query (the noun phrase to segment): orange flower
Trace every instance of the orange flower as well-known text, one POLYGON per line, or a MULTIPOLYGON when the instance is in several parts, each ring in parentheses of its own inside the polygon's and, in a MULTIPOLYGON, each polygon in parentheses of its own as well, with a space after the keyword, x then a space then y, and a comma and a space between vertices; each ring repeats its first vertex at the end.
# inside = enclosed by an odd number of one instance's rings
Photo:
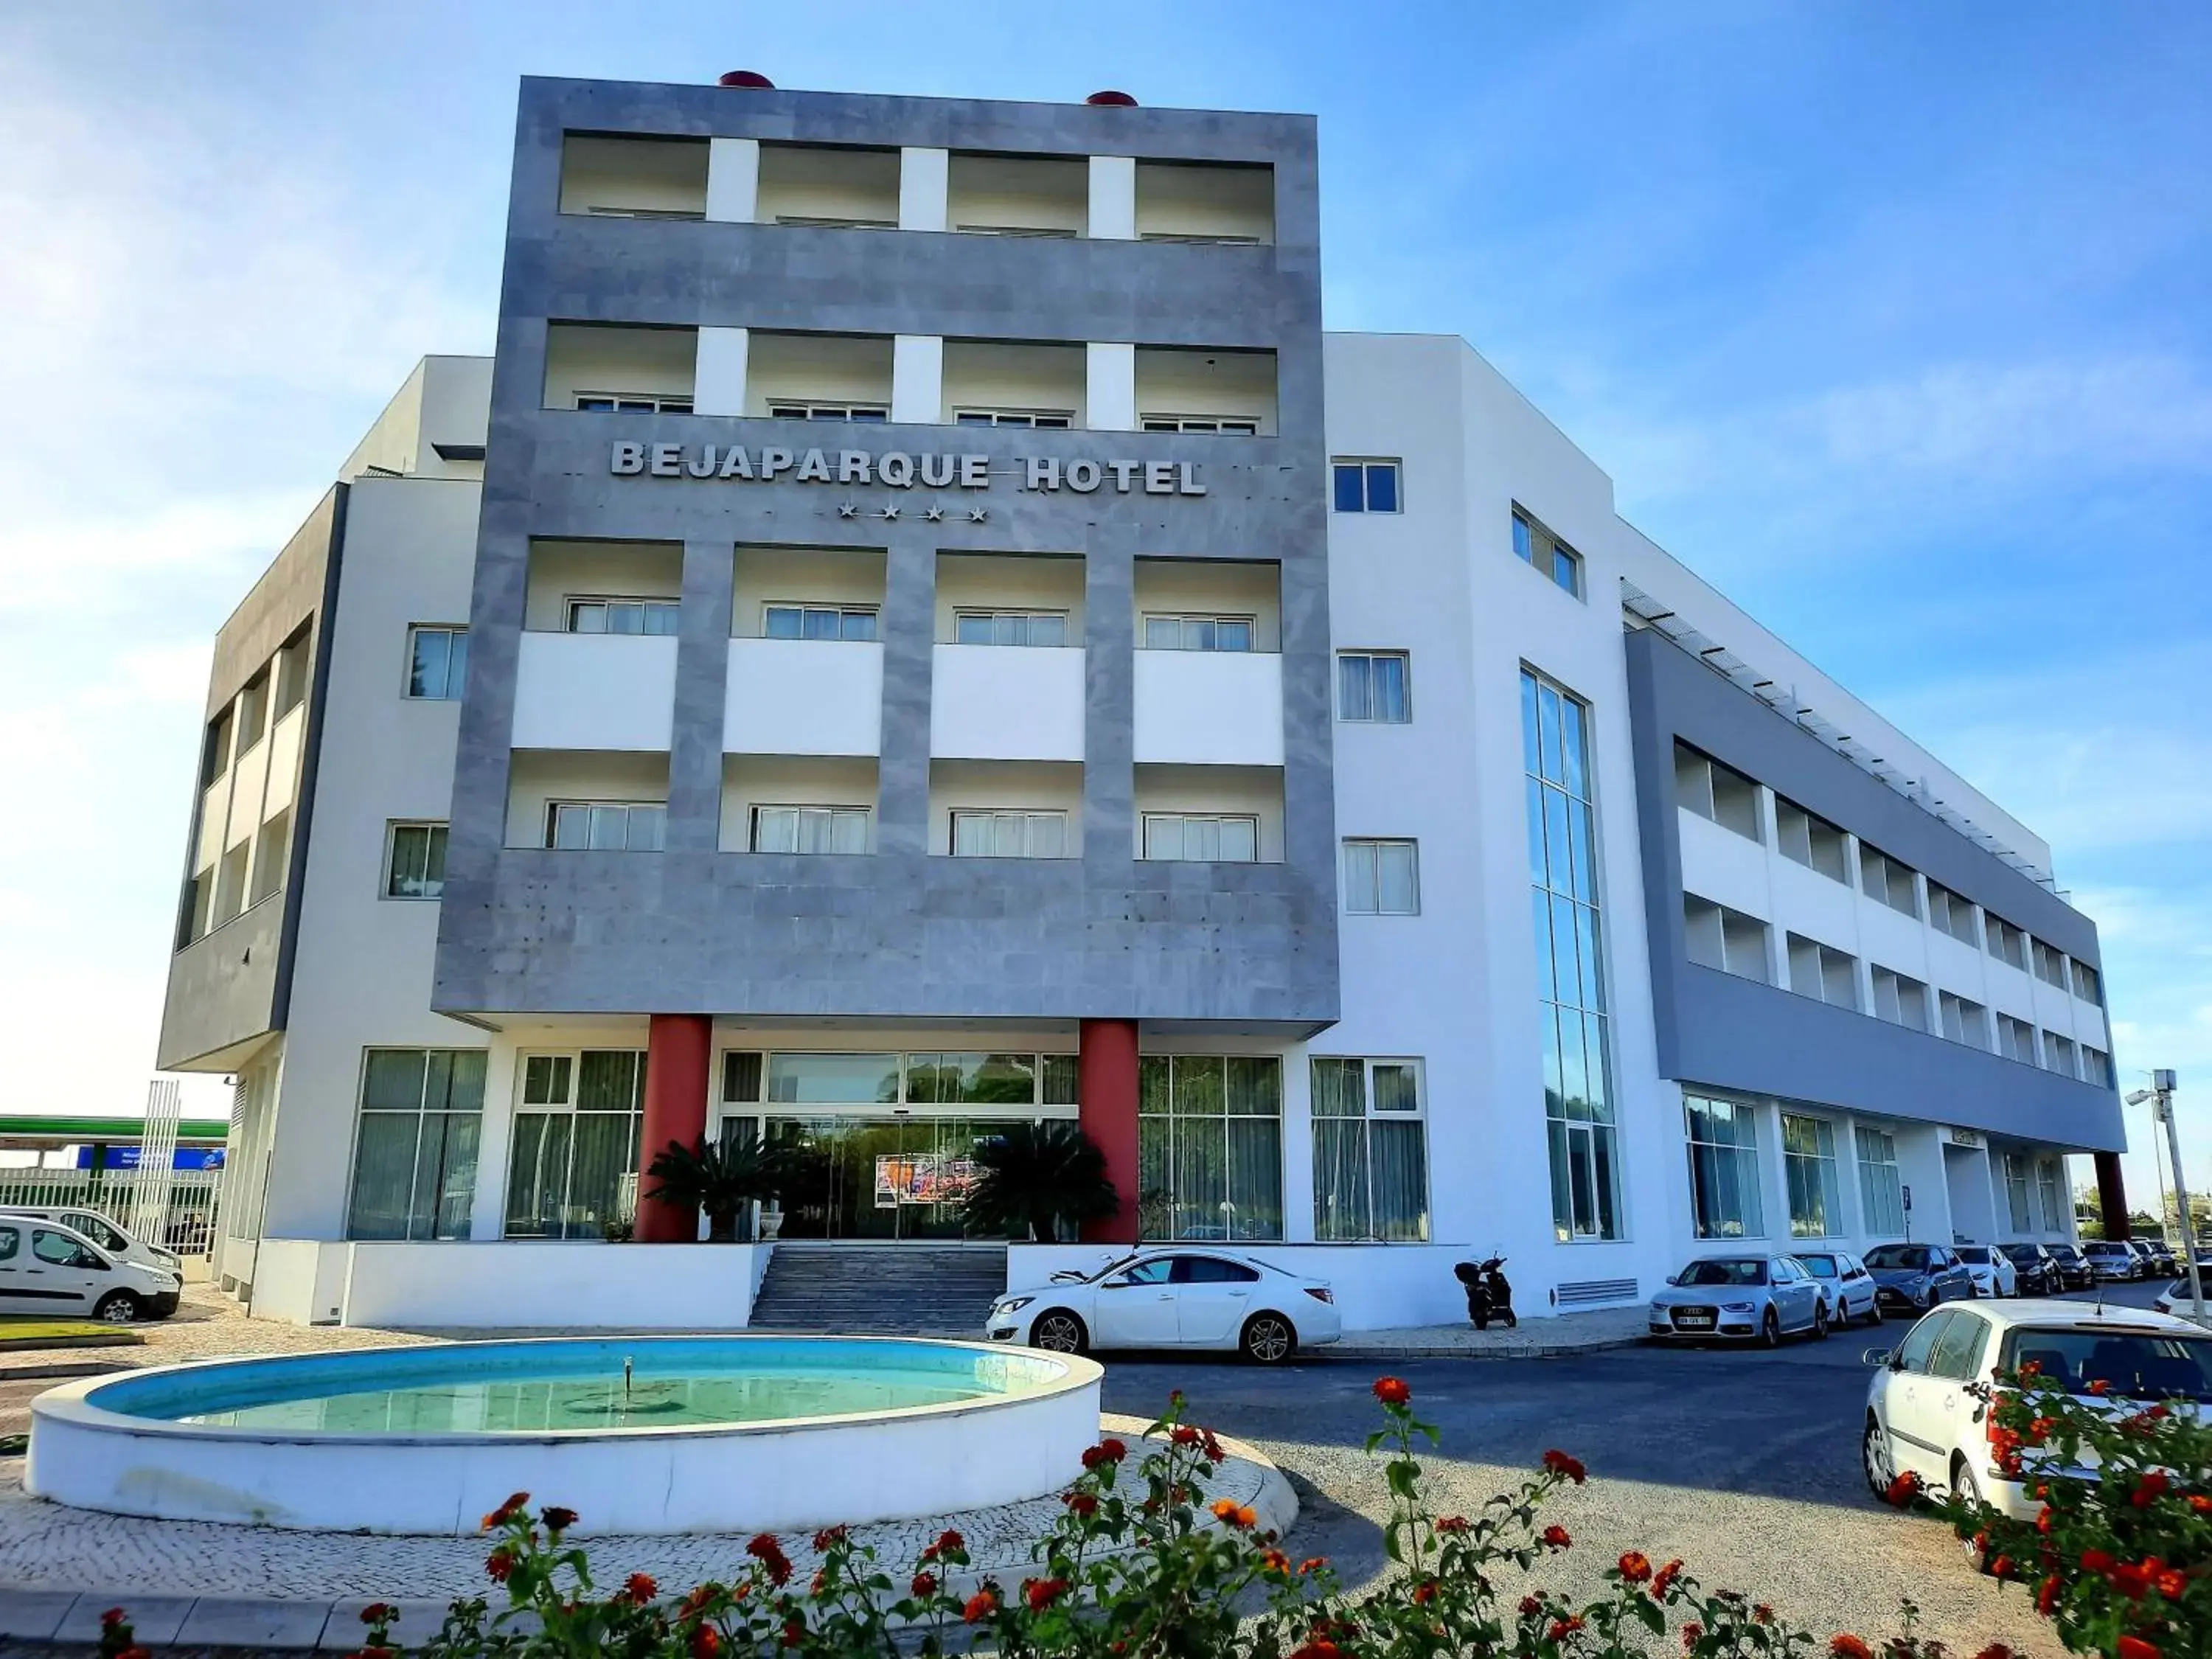
POLYGON ((1386 1376, 1377 1380, 1373 1385, 1373 1392, 1376 1399, 1386 1406, 1400 1407, 1409 1403, 1411 1393, 1410 1387, 1403 1380, 1392 1376, 1386 1376))
POLYGON ((1046 1609, 1069 1588, 1069 1581, 1060 1578, 1050 1577, 1027 1581, 1023 1585, 1024 1596, 1031 1612, 1041 1612, 1046 1609))
POLYGON ((969 1599, 963 1607, 963 1616, 965 1622, 974 1623, 987 1618, 997 1610, 999 1604, 997 1594, 992 1587, 987 1586, 969 1599))
POLYGON ((1541 1536, 1540 1541, 1548 1547, 1565 1550, 1571 1545, 1571 1537, 1565 1528, 1553 1523, 1547 1528, 1541 1536))
POLYGON ((1434 1524, 1434 1529, 1437 1534, 1462 1534, 1469 1531, 1470 1522, 1462 1516, 1450 1516, 1437 1520, 1434 1524))
POLYGON ((1649 1582, 1652 1576, 1652 1567, 1647 1558, 1639 1552, 1632 1551, 1623 1554, 1619 1560, 1618 1565, 1623 1582, 1631 1584, 1640 1584, 1649 1582))
POLYGON ((1425 1605, 1437 1595, 1439 1587, 1436 1580, 1425 1579, 1413 1589, 1412 1599, 1416 1606, 1425 1605))
POLYGON ((2116 1659, 2161 1659, 2161 1650, 2148 1641, 2132 1635, 2123 1635, 2118 1638, 2116 1650, 2116 1659))
POLYGON ((1255 1523, 1256 1515, 1253 1507, 1237 1504, 1233 1499, 1223 1498, 1216 1501, 1211 1507, 1211 1512, 1226 1526, 1238 1529, 1249 1528, 1255 1523))
POLYGON ((1684 1562, 1680 1559, 1673 1559, 1659 1569, 1653 1580, 1652 1591, 1654 1595, 1663 1599, 1684 1568, 1684 1562))
POLYGON ((629 1600, 634 1603, 641 1606, 650 1603, 657 1595, 657 1582, 649 1575, 640 1572, 629 1576, 625 1583, 625 1593, 629 1600))
POLYGON ((1830 1644, 1830 1652, 1833 1659, 1872 1659, 1872 1650, 1864 1640, 1854 1634, 1845 1632, 1834 1635, 1830 1644))
POLYGON ((1328 1565, 1327 1558, 1316 1556, 1304 1559, 1299 1564, 1296 1571, 1303 1577, 1320 1571, 1328 1565))

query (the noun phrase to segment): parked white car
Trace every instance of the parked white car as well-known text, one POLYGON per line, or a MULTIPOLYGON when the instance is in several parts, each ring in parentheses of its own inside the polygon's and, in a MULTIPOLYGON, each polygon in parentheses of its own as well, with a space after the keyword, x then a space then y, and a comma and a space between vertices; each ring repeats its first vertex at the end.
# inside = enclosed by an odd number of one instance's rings
POLYGON ((1828 1322, 1832 1327, 1842 1327, 1859 1319, 1876 1325, 1881 1322, 1875 1283, 1862 1261, 1848 1250, 1793 1251, 1792 1257, 1818 1282, 1826 1301, 1828 1322))
POLYGON ((111 1255, 181 1277, 180 1258, 166 1248, 139 1239, 104 1214, 80 1206, 40 1207, 8 1206, 0 1210, 0 1214, 21 1215, 57 1221, 94 1243, 111 1255))
POLYGON ((2029 1361, 2088 1403, 2088 1384, 2102 1380, 2115 1407, 2159 1399, 2200 1413, 2212 1400, 2212 1333, 2156 1312, 2033 1297, 2003 1304, 1955 1303, 1939 1306, 1919 1319, 1893 1350, 1869 1352, 1878 1368, 1869 1388, 1863 1437, 1863 1468, 1870 1488, 1884 1493, 1899 1474, 1914 1473, 1930 1488, 1988 1502, 2017 1520, 2033 1520, 2041 1507, 2021 1480, 2005 1479, 1994 1467, 1980 1399, 1972 1389, 2029 1361))
POLYGON ((82 1234, 52 1220, 17 1215, 0 1215, 0 1312, 70 1318, 90 1318, 124 1325, 144 1318, 165 1318, 177 1310, 182 1284, 179 1275, 111 1255, 82 1234))
POLYGON ((993 1304, 985 1331, 988 1339, 1073 1354, 1097 1349, 1195 1348, 1236 1352, 1256 1364, 1273 1364, 1288 1359, 1299 1346, 1335 1342, 1342 1334, 1341 1315, 1328 1281, 1294 1275, 1262 1262, 1223 1252, 1185 1247, 1139 1251, 1087 1275, 1073 1270, 1056 1274, 1049 1284, 1012 1291, 993 1304))
POLYGON ((1962 1244, 1956 1247, 1955 1253, 1971 1273, 1977 1297, 1986 1298, 2011 1297, 2018 1292, 2018 1270, 2002 1251, 1984 1244, 1962 1244))

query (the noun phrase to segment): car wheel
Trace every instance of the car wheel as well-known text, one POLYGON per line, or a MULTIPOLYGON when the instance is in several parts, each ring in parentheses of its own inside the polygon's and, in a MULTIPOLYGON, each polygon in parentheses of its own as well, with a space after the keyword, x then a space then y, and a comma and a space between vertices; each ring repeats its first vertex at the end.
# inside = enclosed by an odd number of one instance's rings
POLYGON ((1886 1436, 1875 1415, 1869 1411, 1863 1436, 1862 1455, 1863 1473, 1869 1489, 1876 1498, 1887 1504, 1895 1473, 1886 1436))
POLYGON ((1778 1314, 1771 1304, 1765 1310, 1762 1322, 1759 1338, 1761 1345, 1770 1349, 1778 1346, 1781 1336, 1781 1328, 1778 1314))
POLYGON ((1285 1362, 1295 1352, 1297 1342, 1295 1333, 1288 1321, 1278 1313, 1262 1312, 1248 1320, 1239 1338, 1239 1351, 1247 1360, 1258 1364, 1271 1365, 1285 1362))
POLYGON ((1037 1316, 1032 1325, 1030 1346, 1044 1351, 1077 1355, 1084 1354, 1088 1349, 1087 1332, 1080 1317, 1066 1309, 1052 1309, 1037 1316))
POLYGON ((1826 1301, 1823 1298, 1816 1302, 1810 1336, 1815 1340, 1825 1340, 1830 1334, 1830 1317, 1826 1301))
MULTIPOLYGON (((1984 1503, 1978 1481, 1970 1463, 1963 1455, 1954 1454, 1951 1468, 1951 1487, 1954 1497, 1961 1501, 1970 1511, 1981 1510, 1984 1503)), ((1962 1542, 1970 1565, 1978 1572, 1986 1572, 1988 1569, 1987 1552, 1975 1540, 1978 1534, 1970 1534, 1962 1542)))
POLYGON ((128 1325, 137 1322, 141 1316, 141 1309, 137 1299, 130 1291, 117 1290, 101 1298, 94 1311, 94 1317, 102 1322, 120 1325, 128 1325))

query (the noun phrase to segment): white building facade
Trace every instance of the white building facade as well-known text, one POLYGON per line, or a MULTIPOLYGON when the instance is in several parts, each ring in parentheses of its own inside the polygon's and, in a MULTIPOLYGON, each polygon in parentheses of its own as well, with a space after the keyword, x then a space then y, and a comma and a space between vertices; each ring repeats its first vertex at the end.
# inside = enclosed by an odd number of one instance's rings
POLYGON ((220 637, 161 1063, 239 1078, 220 1276, 266 1316, 363 1323, 738 1326, 783 1243, 960 1242, 957 1191, 976 1142, 1020 1120, 1073 1119, 1104 1149, 1123 1208, 1083 1242, 1013 1249, 1013 1279, 1143 1238, 1213 1240, 1333 1279, 1352 1329, 1457 1317, 1456 1261, 1504 1249, 1528 1313, 1635 1301, 1699 1249, 2072 1237, 2066 1154, 2094 1153, 2112 1191, 2123 1139, 2094 925, 2057 896, 2045 845, 1617 517, 1609 478, 1460 340, 1321 332, 1312 125, 1301 118, 527 81, 496 358, 426 360, 220 637), (638 1188, 654 1148, 696 1137, 770 1139, 795 1159, 775 1240, 719 1246, 638 1188))

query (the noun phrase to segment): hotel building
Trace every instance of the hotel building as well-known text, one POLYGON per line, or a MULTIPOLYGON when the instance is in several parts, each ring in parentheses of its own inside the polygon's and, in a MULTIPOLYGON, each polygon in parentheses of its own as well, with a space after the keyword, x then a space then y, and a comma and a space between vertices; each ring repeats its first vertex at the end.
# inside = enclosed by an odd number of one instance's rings
POLYGON ((2093 1153, 2110 1196, 2124 1140, 2094 924, 2058 894, 2046 845, 1616 515, 1609 478, 1460 339, 1323 332, 1315 123, 1297 116, 532 79, 522 84, 495 356, 425 359, 219 636, 159 1063, 238 1079, 219 1276, 265 1316, 370 1323, 733 1326, 861 1243, 999 1268, 956 1202, 975 1145, 1014 1121, 1072 1119, 1103 1150, 1122 1207, 1083 1243, 1014 1247, 1015 1279, 1138 1239, 1208 1240, 1331 1278, 1352 1328, 1457 1317, 1454 1261, 1503 1249, 1528 1314, 1638 1299, 1699 1249, 2071 1237, 2066 1154, 2093 1153), (796 1173, 748 1243, 697 1245, 697 1218, 638 1194, 654 1149, 697 1137, 781 1145, 796 1173))

